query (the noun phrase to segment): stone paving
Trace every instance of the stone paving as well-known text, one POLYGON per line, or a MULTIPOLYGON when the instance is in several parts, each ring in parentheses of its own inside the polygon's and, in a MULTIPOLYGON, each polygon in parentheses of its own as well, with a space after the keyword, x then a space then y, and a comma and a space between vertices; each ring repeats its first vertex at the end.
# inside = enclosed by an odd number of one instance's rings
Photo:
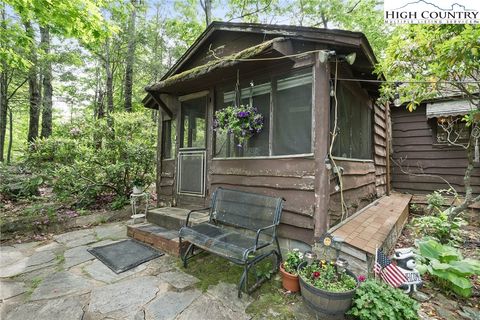
POLYGON ((237 298, 235 285, 223 283, 211 287, 204 293, 195 288, 198 279, 181 271, 176 266, 176 259, 167 255, 155 259, 126 272, 117 275, 88 252, 88 248, 106 244, 126 238, 126 223, 112 223, 89 229, 83 229, 55 236, 53 241, 18 244, 0 247, 0 319, 9 320, 56 320, 83 319, 87 320, 104 319, 162 320, 175 319, 249 319, 244 310, 252 300, 246 295, 241 299, 237 298))

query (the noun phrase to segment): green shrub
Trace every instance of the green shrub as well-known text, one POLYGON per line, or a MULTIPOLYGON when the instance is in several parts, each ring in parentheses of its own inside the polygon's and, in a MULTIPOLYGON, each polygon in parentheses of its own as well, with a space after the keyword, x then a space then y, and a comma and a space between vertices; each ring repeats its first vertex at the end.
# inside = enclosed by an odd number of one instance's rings
POLYGON ((0 165, 0 181, 3 181, 0 185, 0 194, 4 197, 8 199, 15 200, 22 198, 27 198, 33 196, 39 195, 39 188, 45 180, 41 176, 32 174, 21 167, 0 165))
POLYGON ((441 207, 445 205, 446 200, 444 196, 442 194, 443 190, 438 190, 440 191, 435 191, 431 194, 428 194, 426 197, 428 205, 427 208, 429 210, 440 210, 441 212, 441 207))
POLYGON ((427 235, 432 237, 444 244, 450 243, 454 244, 460 242, 462 238, 461 237, 462 227, 468 223, 460 217, 456 217, 450 221, 449 214, 451 209, 447 209, 447 210, 439 212, 433 215, 428 215, 413 219, 412 222, 413 229, 417 236, 423 236, 427 235))
POLYGON ((61 199, 73 199, 81 208, 93 204, 102 194, 112 194, 117 199, 115 206, 123 203, 133 187, 133 180, 140 177, 146 182, 146 186, 154 181, 156 147, 156 133, 155 124, 145 113, 118 113, 113 115, 111 119, 89 120, 82 120, 76 123, 66 125, 60 128, 60 133, 47 139, 38 139, 31 147, 26 160, 31 169, 50 177, 55 195, 61 199))
POLYGON ((432 239, 429 239, 416 242, 421 256, 417 268, 421 274, 426 272, 431 275, 434 281, 445 291, 452 291, 460 296, 467 298, 471 296, 473 286, 469 277, 473 275, 480 275, 480 261, 472 259, 464 259, 459 251, 453 247, 441 244, 432 239))
POLYGON ((361 320, 370 320, 397 319, 408 320, 419 319, 417 312, 419 307, 418 303, 405 294, 400 290, 374 280, 367 280, 361 284, 357 290, 353 301, 353 305, 348 314, 356 317, 361 320))

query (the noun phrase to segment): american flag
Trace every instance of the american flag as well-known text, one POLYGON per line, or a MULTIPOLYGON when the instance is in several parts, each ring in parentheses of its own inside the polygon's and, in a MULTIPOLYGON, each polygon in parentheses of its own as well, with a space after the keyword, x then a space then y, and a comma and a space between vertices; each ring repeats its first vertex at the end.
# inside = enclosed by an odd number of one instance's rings
POLYGON ((382 279, 389 284, 394 287, 398 287, 403 283, 407 282, 407 278, 398 267, 391 262, 380 249, 377 249, 375 262, 374 269, 375 274, 379 274, 382 279))

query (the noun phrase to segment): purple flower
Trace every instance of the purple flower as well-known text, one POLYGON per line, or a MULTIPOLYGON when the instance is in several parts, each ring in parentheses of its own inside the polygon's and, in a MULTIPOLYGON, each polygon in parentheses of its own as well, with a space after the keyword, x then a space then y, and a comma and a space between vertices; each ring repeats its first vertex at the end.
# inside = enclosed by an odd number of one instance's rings
POLYGON ((359 281, 362 282, 366 281, 366 276, 364 275, 360 275, 358 278, 359 281))

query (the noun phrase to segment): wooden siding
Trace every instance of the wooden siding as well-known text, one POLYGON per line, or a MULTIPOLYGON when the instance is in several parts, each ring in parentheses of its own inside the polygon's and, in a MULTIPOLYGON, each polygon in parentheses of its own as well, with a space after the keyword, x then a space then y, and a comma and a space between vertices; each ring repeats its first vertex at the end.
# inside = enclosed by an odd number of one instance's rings
MULTIPOLYGON (((338 167, 343 167, 343 173, 342 177, 343 187, 343 197, 349 211, 345 214, 344 219, 367 205, 377 197, 376 180, 376 168, 373 161, 340 160, 335 160, 338 167)), ((342 217, 341 202, 341 192, 334 189, 337 184, 336 179, 331 173, 330 178, 330 193, 329 216, 329 228, 340 222, 342 217)))
POLYGON ((388 108, 379 104, 374 104, 373 138, 375 173, 375 185, 377 198, 387 193, 388 186, 387 163, 389 128, 389 115, 388 108))
MULTIPOLYGON (((426 107, 422 104, 415 112, 409 112, 403 108, 392 108, 392 137, 393 141, 392 160, 392 186, 395 190, 415 194, 426 194, 438 189, 447 189, 448 185, 435 175, 443 176, 458 192, 464 193, 463 177, 467 163, 465 150, 461 148, 434 144, 433 130, 426 117, 426 107), (424 173, 434 176, 414 176, 406 173, 424 173)), ((473 194, 480 194, 480 165, 476 164, 472 176, 473 194)))
POLYGON ((282 225, 279 230, 280 236, 312 243, 314 223, 313 221, 315 192, 314 187, 314 159, 300 158, 289 158, 287 159, 246 159, 212 160, 208 171, 210 192, 214 191, 218 186, 285 198, 284 210, 281 221, 282 225))

